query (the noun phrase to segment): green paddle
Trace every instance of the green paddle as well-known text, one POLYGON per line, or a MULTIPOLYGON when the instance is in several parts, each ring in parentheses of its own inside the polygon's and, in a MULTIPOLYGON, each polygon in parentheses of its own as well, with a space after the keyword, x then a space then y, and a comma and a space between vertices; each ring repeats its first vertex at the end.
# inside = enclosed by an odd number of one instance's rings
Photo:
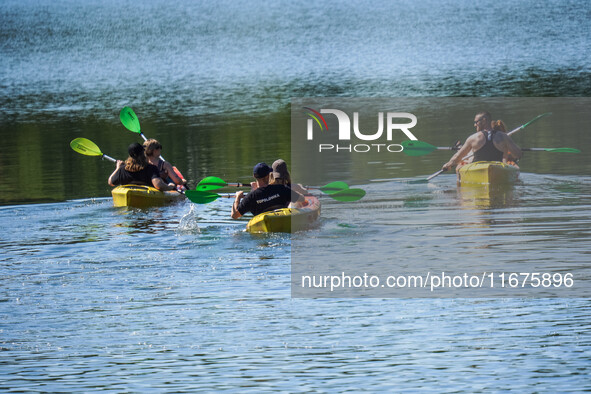
POLYGON ((517 132, 518 131, 523 129, 532 123, 538 120, 543 117, 548 116, 552 114, 552 112, 549 112, 539 115, 523 125, 520 126, 508 133, 508 135, 511 135, 517 132))
MULTIPOLYGON (((400 142, 403 147, 403 152, 409 156, 420 156, 428 154, 436 150, 457 150, 457 148, 451 147, 438 147, 422 141, 411 140, 400 142)), ((542 151, 558 153, 580 153, 581 151, 577 149, 573 148, 521 148, 522 151, 542 151)))
POLYGON ((120 120, 125 127, 129 130, 136 133, 140 134, 144 140, 144 141, 148 139, 145 136, 141 131, 140 123, 135 113, 131 108, 126 106, 120 112, 120 120))
MULTIPOLYGON (((142 134, 139 120, 135 113, 131 108, 126 106, 120 112, 120 120, 123 125, 129 130, 133 132, 138 133, 146 142, 147 138, 143 133, 142 134)), ((180 179, 185 179, 181 172, 173 165, 173 170, 180 179)), ((161 160, 166 161, 163 156, 159 155, 161 160)))
POLYGON ((403 147, 403 153, 409 156, 422 156, 430 153, 436 150, 455 150, 451 147, 438 147, 430 144, 426 142, 415 140, 407 140, 400 143, 403 147))
POLYGON ((247 187, 251 185, 239 183, 228 183, 218 177, 210 176, 201 180, 197 186, 195 191, 205 191, 216 190, 225 187, 247 187))
POLYGON ((101 156, 101 158, 109 160, 116 163, 118 161, 113 158, 102 153, 100 149, 96 144, 89 140, 85 138, 77 138, 72 140, 70 144, 71 148, 78 153, 89 156, 101 156))
POLYGON ((230 198, 234 197, 234 194, 221 194, 213 193, 205 191, 189 190, 185 190, 185 196, 191 201, 198 204, 206 204, 214 201, 220 198, 230 198))
MULTIPOLYGON (((543 117, 548 116, 552 114, 553 113, 549 112, 537 116, 528 122, 522 125, 507 133, 509 135, 511 135, 523 129, 529 125, 543 117)), ((446 170, 441 169, 428 177, 423 181, 425 182, 429 181, 432 179, 437 176, 446 171, 446 170)), ((467 158, 471 157, 474 155, 472 154, 466 157, 467 158)), ((416 181, 421 183, 421 180, 416 181)))
POLYGON ((359 200, 365 196, 366 194, 365 190, 358 188, 348 189, 333 193, 327 195, 330 197, 338 201, 345 202, 351 202, 359 200))
MULTIPOLYGON (((211 176, 205 178, 200 181, 196 188, 197 191, 207 191, 216 190, 225 187, 249 187, 249 184, 235 183, 227 183, 222 179, 218 177, 211 176)), ((336 181, 320 187, 308 186, 304 188, 309 189, 319 190, 326 194, 333 194, 347 189, 350 187, 344 182, 340 181, 336 181)))
POLYGON ((572 148, 521 148, 522 151, 543 151, 557 153, 580 153, 582 152, 578 149, 572 148))
POLYGON ((344 182, 340 181, 335 181, 319 187, 309 186, 305 186, 306 189, 320 190, 322 192, 326 194, 331 195, 341 192, 341 191, 350 190, 348 184, 344 182))
MULTIPOLYGON (((188 199, 195 203, 202 204, 206 204, 216 200, 219 198, 231 198, 235 197, 235 193, 229 193, 219 194, 206 191, 190 190, 184 191, 188 199)), ((356 201, 364 197, 366 193, 363 189, 347 189, 328 195, 332 198, 338 201, 345 202, 351 202, 356 201)))

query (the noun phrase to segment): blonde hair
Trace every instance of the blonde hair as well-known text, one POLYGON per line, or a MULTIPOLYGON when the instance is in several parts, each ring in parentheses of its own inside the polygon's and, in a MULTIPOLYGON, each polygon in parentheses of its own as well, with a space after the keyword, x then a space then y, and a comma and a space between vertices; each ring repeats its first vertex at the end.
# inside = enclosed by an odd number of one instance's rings
POLYGON ((154 152, 154 150, 158 149, 162 149, 162 146, 157 140, 153 139, 149 139, 144 142, 143 146, 144 146, 146 156, 152 156, 154 152))
POLYGON ((291 180, 289 175, 287 175, 287 178, 274 178, 271 172, 270 177, 269 185, 278 184, 287 185, 291 185, 291 180))

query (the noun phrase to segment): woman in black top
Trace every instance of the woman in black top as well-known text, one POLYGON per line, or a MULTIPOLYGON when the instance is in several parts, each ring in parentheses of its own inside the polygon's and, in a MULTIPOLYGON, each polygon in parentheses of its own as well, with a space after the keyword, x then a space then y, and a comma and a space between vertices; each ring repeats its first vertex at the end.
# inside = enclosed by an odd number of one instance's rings
POLYGON ((152 186, 161 191, 174 190, 175 186, 173 183, 167 184, 160 178, 158 169, 156 166, 149 164, 145 155, 143 146, 138 143, 133 143, 128 148, 129 156, 125 162, 118 160, 116 169, 111 175, 108 180, 108 184, 112 186, 130 184, 145 185, 152 186))

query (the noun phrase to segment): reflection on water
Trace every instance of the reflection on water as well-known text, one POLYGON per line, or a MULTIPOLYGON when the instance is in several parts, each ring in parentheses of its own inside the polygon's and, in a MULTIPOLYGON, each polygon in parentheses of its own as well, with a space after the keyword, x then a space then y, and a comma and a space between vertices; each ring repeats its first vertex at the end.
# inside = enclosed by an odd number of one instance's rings
POLYGON ((514 185, 502 188, 457 186, 455 175, 442 175, 430 183, 378 182, 365 186, 368 192, 365 198, 358 203, 340 204, 328 201, 323 208, 323 230, 309 238, 297 238, 293 240, 292 263, 296 278, 306 275, 361 275, 369 273, 385 277, 396 274, 421 275, 425 278, 430 273, 439 272, 480 275, 484 272, 571 272, 577 279, 577 288, 535 288, 503 289, 477 286, 474 290, 432 292, 429 288, 412 289, 378 286, 371 288, 362 287, 336 291, 317 289, 296 288, 294 295, 301 297, 429 297, 437 296, 456 297, 561 296, 566 297, 591 295, 591 283, 589 279, 588 250, 591 234, 587 227, 591 224, 590 193, 571 194, 572 187, 563 195, 558 196, 553 182, 578 183, 580 191, 589 190, 589 177, 553 177, 522 173, 521 180, 514 185), (344 234, 338 222, 354 226, 354 234, 344 234))
POLYGON ((501 208, 511 207, 515 204, 514 199, 514 185, 501 185, 497 186, 485 185, 463 185, 458 187, 458 196, 461 206, 468 209, 478 209, 501 208))

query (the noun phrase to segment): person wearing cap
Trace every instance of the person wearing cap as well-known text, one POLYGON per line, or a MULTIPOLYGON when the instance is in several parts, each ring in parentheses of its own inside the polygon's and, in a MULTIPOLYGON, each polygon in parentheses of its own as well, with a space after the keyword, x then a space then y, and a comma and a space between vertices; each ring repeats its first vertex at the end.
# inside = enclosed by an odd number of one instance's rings
POLYGON ((128 150, 129 156, 125 162, 118 160, 115 171, 109 177, 108 182, 110 186, 133 184, 152 186, 161 191, 172 190, 176 189, 174 183, 167 184, 160 178, 157 166, 149 164, 144 152, 144 147, 137 142, 129 145, 128 150))
POLYGON ((286 162, 282 159, 277 159, 272 165, 272 171, 270 175, 270 179, 269 184, 282 184, 303 195, 309 194, 307 190, 303 186, 299 184, 292 184, 292 183, 289 171, 288 171, 286 162))
POLYGON ((160 177, 167 183, 171 182, 182 187, 182 188, 186 189, 186 185, 187 181, 180 176, 180 172, 175 171, 176 168, 170 163, 164 160, 160 157, 162 149, 162 145, 155 139, 148 139, 143 144, 146 156, 149 164, 155 165, 158 169, 160 177))
POLYGON ((254 216, 262 213, 282 208, 286 208, 290 202, 301 202, 305 201, 304 196, 292 190, 288 187, 282 184, 269 185, 269 177, 273 169, 265 163, 258 163, 253 170, 253 175, 255 179, 257 188, 244 196, 243 190, 238 192, 232 207, 231 216, 233 219, 237 219, 250 211, 254 216))

